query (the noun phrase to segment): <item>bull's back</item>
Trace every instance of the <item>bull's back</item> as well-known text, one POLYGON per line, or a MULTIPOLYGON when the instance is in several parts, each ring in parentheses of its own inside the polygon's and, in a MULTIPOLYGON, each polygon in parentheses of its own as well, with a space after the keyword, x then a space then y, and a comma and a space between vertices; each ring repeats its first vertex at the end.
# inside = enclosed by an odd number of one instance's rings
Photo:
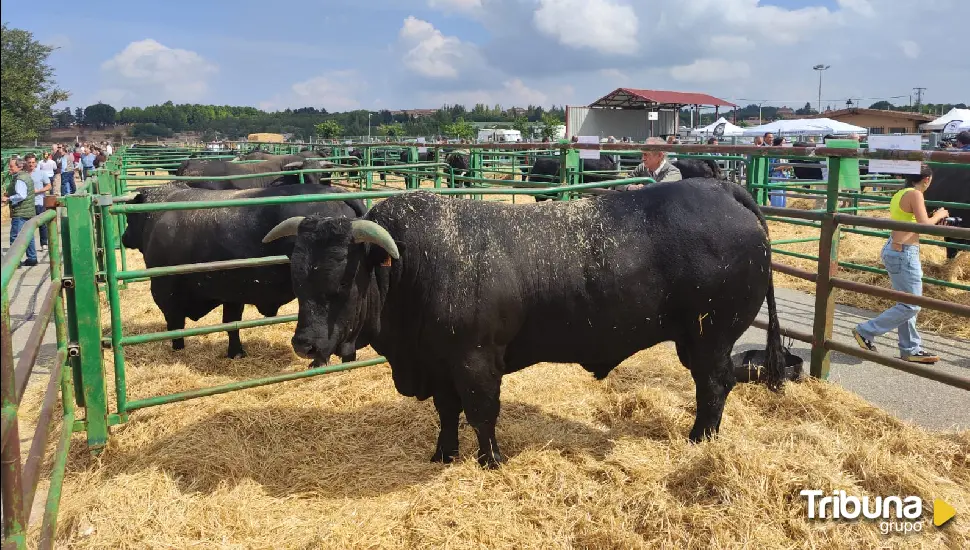
POLYGON ((396 328, 412 342, 447 337, 457 349, 488 341, 508 346, 508 368, 513 370, 538 361, 600 361, 605 353, 624 357, 653 343, 674 338, 691 316, 738 310, 742 321, 757 313, 767 288, 766 238, 756 217, 717 183, 678 183, 660 184, 641 191, 564 203, 514 206, 412 195, 382 202, 369 215, 405 246, 394 293, 389 294, 390 306, 408 312, 396 328))

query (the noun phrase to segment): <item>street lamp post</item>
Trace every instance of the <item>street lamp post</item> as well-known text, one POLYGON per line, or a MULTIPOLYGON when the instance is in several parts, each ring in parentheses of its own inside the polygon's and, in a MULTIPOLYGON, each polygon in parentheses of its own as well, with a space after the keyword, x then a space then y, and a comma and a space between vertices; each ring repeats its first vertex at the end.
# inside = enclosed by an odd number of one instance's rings
POLYGON ((818 100, 818 113, 821 114, 822 113, 821 104, 822 74, 822 72, 830 68, 830 65, 818 64, 813 67, 814 70, 818 71, 819 75, 818 100))

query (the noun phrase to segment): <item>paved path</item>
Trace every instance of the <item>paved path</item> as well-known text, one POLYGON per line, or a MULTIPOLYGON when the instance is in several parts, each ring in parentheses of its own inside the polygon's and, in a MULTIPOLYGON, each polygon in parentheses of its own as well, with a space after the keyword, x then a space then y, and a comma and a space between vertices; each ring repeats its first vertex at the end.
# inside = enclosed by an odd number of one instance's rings
MULTIPOLYGON (((10 302, 12 341, 15 362, 21 354, 39 308, 50 283, 49 252, 38 250, 38 266, 19 268, 16 273, 8 289, 8 298, 10 302)), ((35 376, 31 377, 30 383, 46 382, 46 375, 50 373, 48 367, 56 355, 56 338, 53 318, 52 318, 42 343, 34 372, 35 376)), ((10 246, 9 234, 9 221, 4 221, 2 229, 2 253, 5 257, 10 246)))
MULTIPOLYGON (((970 392, 839 353, 834 351, 830 379, 900 418, 931 429, 970 429, 970 392)), ((22 348, 43 293, 49 283, 49 266, 41 266, 19 269, 10 291, 13 343, 16 357, 22 348)), ((944 358, 934 368, 970 375, 970 341, 923 332, 924 345, 944 358)), ((812 295, 778 287, 776 291, 780 320, 783 326, 811 332, 814 304, 812 295)), ((838 305, 835 321, 834 339, 855 345, 850 331, 856 324, 873 316, 871 312, 838 305)), ((55 355, 56 345, 52 321, 45 338, 37 367, 30 383, 46 382, 47 365, 55 355)), ((736 353, 765 346, 765 331, 751 327, 735 348, 736 353)), ((883 354, 896 351, 895 332, 875 340, 883 354)), ((805 360, 807 370, 810 356, 809 345, 796 341, 791 350, 805 360)), ((4 254, 9 246, 8 224, 4 224, 2 236, 4 254)), ((47 261, 47 253, 38 255, 42 263, 47 261)), ((767 320, 767 312, 763 307, 762 319, 767 320)))
MULTIPOLYGON (((934 430, 970 430, 970 392, 837 352, 832 352, 830 380, 861 396, 868 401, 900 418, 934 430)), ((925 332, 921 333, 925 348, 941 355, 941 361, 932 368, 970 376, 970 341, 925 332)), ((776 299, 781 326, 811 333, 815 299, 813 295, 776 287, 776 299)), ((853 346, 857 345, 851 334, 852 327, 876 315, 869 311, 838 305, 836 311, 832 339, 853 346)), ((734 353, 765 347, 765 331, 751 327, 736 345, 734 353)), ((875 340, 880 353, 899 355, 894 331, 875 340)), ((792 352, 805 360, 806 371, 810 361, 810 345, 796 341, 792 347, 792 352)), ((767 308, 763 306, 760 319, 767 322, 767 308)))

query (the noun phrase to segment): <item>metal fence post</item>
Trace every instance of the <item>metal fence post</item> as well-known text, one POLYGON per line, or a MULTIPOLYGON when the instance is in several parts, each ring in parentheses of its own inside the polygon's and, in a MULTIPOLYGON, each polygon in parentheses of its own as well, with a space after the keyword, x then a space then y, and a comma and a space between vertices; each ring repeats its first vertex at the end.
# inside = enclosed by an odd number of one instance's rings
POLYGON ((813 335, 810 370, 812 376, 823 379, 829 378, 831 352, 824 347, 825 342, 831 339, 833 330, 835 305, 835 290, 831 283, 831 278, 835 276, 838 269, 838 249, 840 238, 840 231, 834 216, 838 209, 840 173, 845 167, 841 159, 833 156, 829 161, 829 175, 827 189, 826 214, 821 223, 821 231, 817 279, 816 284, 813 335))
MULTIPOLYGON (((434 171, 434 175, 433 182, 435 188, 441 188, 441 167, 435 165, 434 171)), ((435 147, 434 151, 435 153, 433 162, 437 163, 442 162, 443 154, 445 159, 447 156, 440 147, 435 147)))
POLYGON ((107 403, 101 337, 100 304, 97 271, 96 245, 92 211, 92 196, 87 192, 64 197, 67 208, 69 242, 65 243, 65 267, 70 264, 73 291, 68 294, 74 322, 73 340, 69 346, 69 354, 76 373, 79 368, 81 385, 79 394, 83 396, 88 446, 95 451, 106 446, 108 435, 107 403))
POLYGON ((767 185, 769 181, 768 158, 761 156, 752 156, 751 161, 747 175, 748 190, 759 205, 767 205, 767 190, 763 187, 755 187, 762 185, 767 185))
MULTIPOLYGON (((407 168, 405 175, 406 189, 415 189, 420 187, 420 176, 415 172, 417 172, 415 168, 407 168)), ((407 163, 412 165, 419 162, 419 155, 416 147, 412 146, 407 148, 407 163)))
MULTIPOLYGON (((582 176, 581 172, 582 162, 579 155, 579 151, 575 149, 567 149, 563 158, 563 184, 570 185, 579 185, 582 176)), ((558 200, 570 200, 572 194, 567 192, 559 195, 558 200)))
MULTIPOLYGON (((362 163, 365 168, 369 168, 373 167, 373 147, 365 147, 363 151, 363 156, 362 163)), ((373 170, 365 170, 363 185, 365 190, 368 191, 372 190, 373 182, 373 170)), ((366 199, 365 203, 367 208, 370 209, 372 205, 372 199, 366 199)))

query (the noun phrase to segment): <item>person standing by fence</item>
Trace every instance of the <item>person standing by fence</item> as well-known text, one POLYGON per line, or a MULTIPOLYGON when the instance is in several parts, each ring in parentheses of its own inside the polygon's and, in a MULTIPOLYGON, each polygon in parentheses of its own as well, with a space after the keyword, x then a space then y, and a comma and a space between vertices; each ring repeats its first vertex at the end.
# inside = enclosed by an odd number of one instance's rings
MULTIPOLYGON (((44 210, 44 198, 47 193, 51 191, 52 187, 51 181, 43 170, 39 167, 36 157, 31 153, 25 156, 27 164, 26 169, 33 183, 35 212, 36 215, 42 214, 44 210)), ((39 227, 40 237, 40 245, 41 249, 46 249, 48 245, 48 235, 46 226, 39 227)))
MULTIPOLYGON (((920 306, 899 302, 875 318, 856 326, 852 332, 859 346, 867 350, 875 352, 874 338, 898 328, 898 345, 902 360, 918 363, 936 363, 940 357, 923 349, 916 327, 916 319, 920 306)), ((881 257, 890 278, 893 289, 918 296, 922 295, 922 271, 919 252, 919 233, 912 231, 900 231, 894 230, 882 250, 881 257)), ((927 214, 924 195, 932 180, 932 172, 925 163, 917 175, 904 175, 905 186, 892 197, 890 205, 890 217, 894 220, 935 226, 950 215, 945 208, 940 208, 931 217, 927 214)))
POLYGON ((38 163, 38 167, 48 179, 53 186, 55 179, 55 175, 58 171, 58 166, 50 152, 44 152, 44 159, 38 163))
POLYGON ((76 190, 75 179, 75 165, 73 153, 63 153, 60 159, 61 180, 60 185, 60 192, 62 196, 73 194, 76 190))
MULTIPOLYGON (((3 204, 9 204, 11 221, 10 236, 10 244, 14 243, 25 223, 35 215, 33 184, 30 177, 25 171, 26 163, 24 159, 12 158, 8 161, 9 181, 3 192, 2 200, 3 204)), ((36 266, 38 264, 33 235, 31 235, 26 251, 26 260, 19 265, 23 267, 36 266)))
POLYGON ((95 161, 97 157, 92 149, 88 149, 82 156, 81 160, 82 170, 82 183, 86 181, 92 174, 95 168, 95 161))

